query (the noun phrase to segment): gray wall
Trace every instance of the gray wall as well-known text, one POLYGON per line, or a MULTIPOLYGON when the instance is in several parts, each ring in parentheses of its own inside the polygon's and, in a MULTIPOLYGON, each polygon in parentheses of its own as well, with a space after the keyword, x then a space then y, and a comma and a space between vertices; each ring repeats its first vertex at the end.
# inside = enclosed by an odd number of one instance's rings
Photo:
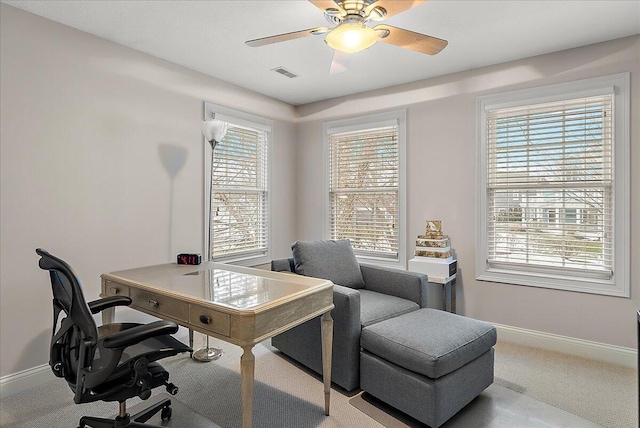
MULTIPOLYGON (((274 244, 277 257, 290 254, 290 244, 295 238, 294 110, 291 106, 19 10, 0 3, 1 145, 1 169, 0 352, 0 377, 46 363, 52 315, 49 275, 38 268, 35 248, 42 247, 70 262, 82 279, 87 299, 98 298, 101 273, 144 265, 172 262, 177 252, 203 252, 203 224, 204 144, 200 129, 204 100, 274 119, 274 158, 280 163, 273 170, 273 199, 278 211, 274 219, 274 244), (163 165, 162 156, 180 151, 187 159, 173 180, 163 165)), ((122 312, 127 316, 135 317, 134 311, 122 312)))
POLYGON ((636 36, 619 40, 516 61, 347 97, 297 107, 298 168, 305 173, 299 175, 297 236, 301 239, 319 239, 322 235, 322 125, 322 121, 400 108, 407 108, 407 170, 408 254, 414 254, 415 236, 424 231, 425 219, 442 219, 445 233, 449 234, 458 256, 461 278, 458 282, 458 309, 465 315, 501 324, 626 347, 635 348, 636 332, 635 311, 640 305, 640 151, 640 37, 636 36), (476 98, 481 95, 611 74, 631 71, 631 224, 631 299, 475 281, 476 134, 476 98))
MULTIPOLYGON (((640 306, 640 197, 640 157, 638 128, 632 126, 632 299, 626 299, 480 282, 475 282, 475 99, 483 94, 626 71, 632 72, 632 124, 639 123, 640 77, 640 38, 636 37, 528 59, 296 108, 0 3, 0 125, 0 254, 0 377, 46 363, 51 317, 51 296, 46 273, 38 269, 34 249, 41 246, 70 261, 83 281, 88 299, 98 298, 100 273, 171 260, 180 251, 203 251, 203 140, 199 130, 204 100, 274 119, 274 257, 290 256, 290 243, 296 239, 319 239, 322 232, 322 121, 403 107, 408 111, 408 252, 413 252, 412 238, 423 230, 425 218, 441 218, 459 256, 461 272, 459 308, 467 315, 508 325, 634 348, 634 309, 640 306), (185 164, 173 180, 162 165, 161 153, 179 150, 186 154, 185 164)), ((135 311, 122 311, 117 316, 136 317, 135 311)))

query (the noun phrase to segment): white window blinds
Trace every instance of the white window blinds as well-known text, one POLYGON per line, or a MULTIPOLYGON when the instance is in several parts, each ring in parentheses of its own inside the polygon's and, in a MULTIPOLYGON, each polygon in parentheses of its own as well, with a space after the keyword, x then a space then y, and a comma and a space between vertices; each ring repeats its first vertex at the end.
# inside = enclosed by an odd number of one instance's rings
POLYGON ((229 121, 227 134, 215 148, 212 167, 212 194, 210 210, 210 223, 212 240, 210 249, 213 260, 223 260, 235 257, 266 255, 268 248, 268 212, 267 153, 270 131, 261 127, 255 129, 229 121))
POLYGON ((330 208, 329 231, 331 239, 350 239, 355 252, 359 255, 398 259, 399 243, 399 161, 398 128, 397 121, 368 129, 340 131, 329 131, 329 200, 330 208))
POLYGON ((538 272, 570 277, 610 279, 613 272, 613 241, 612 94, 549 103, 486 111, 487 147, 487 263, 489 267, 538 272))

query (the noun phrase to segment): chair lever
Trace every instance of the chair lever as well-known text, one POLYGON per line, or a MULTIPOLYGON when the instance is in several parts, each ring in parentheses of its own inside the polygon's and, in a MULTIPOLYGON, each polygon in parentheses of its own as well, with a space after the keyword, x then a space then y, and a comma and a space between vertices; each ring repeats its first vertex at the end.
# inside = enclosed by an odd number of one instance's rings
POLYGON ((130 383, 126 383, 125 386, 129 387, 136 386, 141 389, 138 395, 141 399, 145 400, 149 398, 151 394, 151 388, 148 387, 148 383, 150 376, 148 369, 148 360, 145 358, 141 358, 136 360, 134 364, 134 376, 130 383))

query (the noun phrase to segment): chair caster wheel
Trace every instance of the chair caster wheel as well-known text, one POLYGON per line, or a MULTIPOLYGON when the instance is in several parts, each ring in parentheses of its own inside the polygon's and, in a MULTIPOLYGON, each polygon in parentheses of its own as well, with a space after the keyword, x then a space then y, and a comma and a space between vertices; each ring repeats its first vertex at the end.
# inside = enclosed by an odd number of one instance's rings
POLYGON ((167 383, 166 386, 166 390, 169 394, 174 395, 175 395, 178 393, 179 389, 178 387, 171 383, 167 383))
POLYGON ((172 415, 172 408, 170 407, 164 407, 161 412, 161 420, 170 420, 172 415))

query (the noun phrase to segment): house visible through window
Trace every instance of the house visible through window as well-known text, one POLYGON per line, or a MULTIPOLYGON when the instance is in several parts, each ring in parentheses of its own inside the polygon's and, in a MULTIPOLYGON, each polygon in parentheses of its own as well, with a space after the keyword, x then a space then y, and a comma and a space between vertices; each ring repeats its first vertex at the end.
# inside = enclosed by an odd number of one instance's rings
POLYGON ((209 226, 211 230, 210 259, 216 261, 248 262, 240 264, 255 264, 265 262, 269 253, 269 212, 268 151, 270 135, 270 127, 260 123, 256 123, 232 116, 223 115, 216 113, 216 118, 228 122, 228 132, 215 148, 211 169, 211 185, 213 189, 209 210, 209 226))
POLYGON ((624 78, 602 87, 602 79, 584 83, 584 89, 578 92, 557 85, 558 94, 542 99, 522 91, 520 100, 494 105, 490 96, 481 99, 482 134, 480 174, 482 201, 478 215, 481 227, 478 253, 482 255, 477 264, 480 279, 611 294, 628 295, 628 265, 623 262, 629 256, 623 231, 628 229, 628 175, 624 172, 625 154, 628 150, 628 134, 620 125, 626 123, 624 107, 616 97, 624 97, 624 78))
POLYGON ((328 234, 330 239, 350 239, 356 255, 362 258, 374 258, 394 264, 404 264, 404 255, 401 228, 404 222, 404 179, 400 166, 403 161, 404 139, 404 112, 398 112, 386 115, 336 122, 325 124, 328 150, 328 234))

